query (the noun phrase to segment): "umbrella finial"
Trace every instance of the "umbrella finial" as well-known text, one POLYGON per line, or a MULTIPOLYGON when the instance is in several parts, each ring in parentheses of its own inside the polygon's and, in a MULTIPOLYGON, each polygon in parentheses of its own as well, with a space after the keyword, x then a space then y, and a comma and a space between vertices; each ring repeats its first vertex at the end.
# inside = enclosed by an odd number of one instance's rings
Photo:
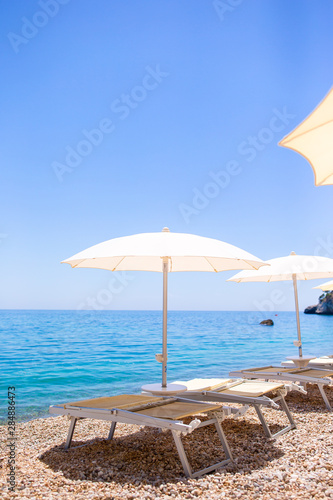
POLYGON ((289 254, 291 255, 295 255, 297 254, 293 251, 289 254))
POLYGON ((162 230, 162 232, 170 232, 170 231, 168 227, 164 227, 162 230))

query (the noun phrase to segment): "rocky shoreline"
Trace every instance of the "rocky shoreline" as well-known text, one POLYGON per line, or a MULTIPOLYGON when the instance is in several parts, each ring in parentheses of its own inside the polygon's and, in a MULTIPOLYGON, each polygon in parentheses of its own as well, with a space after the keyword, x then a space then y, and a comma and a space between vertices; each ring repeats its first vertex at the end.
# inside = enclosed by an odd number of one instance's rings
MULTIPOLYGON (((306 396, 296 392, 288 395, 287 400, 298 427, 274 440, 266 439, 254 409, 250 409, 245 416, 235 420, 228 417, 222 424, 235 460, 232 465, 197 479, 186 479, 169 432, 159 432, 155 429, 130 426, 123 424, 117 427, 114 440, 110 442, 105 441, 109 427, 108 423, 89 420, 79 420, 74 438, 74 446, 88 444, 66 452, 63 448, 68 428, 67 417, 56 417, 35 420, 18 425, 16 492, 8 492, 7 473, 6 425, 0 427, 1 439, 4 444, 0 456, 2 467, 0 491, 2 499, 58 499, 126 500, 143 499, 149 500, 162 499, 252 499, 333 499, 333 415, 326 410, 318 389, 310 385, 306 396)), ((199 429, 201 436, 194 434, 185 438, 184 443, 194 468, 209 465, 214 458, 222 457, 212 426, 199 429)), ((264 410, 267 420, 277 430, 286 420, 281 411, 264 410)), ((333 401, 333 387, 327 390, 329 399, 333 401)))
POLYGON ((325 292, 319 297, 317 305, 308 306, 304 311, 305 314, 312 314, 329 315, 333 315, 333 293, 332 291, 330 292, 325 292))

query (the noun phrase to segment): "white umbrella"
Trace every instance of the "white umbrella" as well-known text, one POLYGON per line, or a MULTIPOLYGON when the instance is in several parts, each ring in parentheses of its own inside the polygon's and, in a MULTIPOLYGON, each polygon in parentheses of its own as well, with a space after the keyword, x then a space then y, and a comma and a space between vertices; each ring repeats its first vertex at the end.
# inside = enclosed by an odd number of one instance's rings
POLYGON ((325 278, 333 276, 333 259, 319 256, 310 256, 296 255, 294 251, 288 256, 265 261, 270 267, 263 267, 256 271, 242 271, 226 281, 245 282, 267 282, 291 280, 293 281, 295 301, 296 316, 298 337, 298 342, 294 343, 299 347, 299 357, 302 358, 302 345, 300 328, 297 284, 297 280, 305 280, 325 278))
POLYGON ((266 263, 240 248, 218 240, 189 234, 177 233, 171 233, 168 228, 164 228, 160 233, 146 233, 112 239, 91 247, 63 261, 73 267, 106 269, 113 271, 148 271, 163 272, 163 355, 156 355, 156 359, 162 363, 162 388, 167 388, 167 281, 169 272, 186 271, 197 271, 216 272, 239 269, 257 269, 266 263))
POLYGON ((314 287, 314 289, 321 289, 323 291, 333 291, 333 280, 324 283, 318 286, 314 287))
POLYGON ((289 148, 299 153, 307 159, 311 165, 315 175, 315 185, 322 185, 333 184, 333 144, 332 140, 333 134, 333 87, 325 98, 307 118, 290 133, 279 142, 279 145, 289 148))

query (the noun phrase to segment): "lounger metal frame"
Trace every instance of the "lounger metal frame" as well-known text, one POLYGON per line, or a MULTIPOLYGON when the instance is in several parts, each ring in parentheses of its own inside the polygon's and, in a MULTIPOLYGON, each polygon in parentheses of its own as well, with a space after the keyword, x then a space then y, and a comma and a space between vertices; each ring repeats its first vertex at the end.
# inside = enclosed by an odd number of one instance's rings
MULTIPOLYGON (((229 415, 237 416, 242 413, 236 408, 224 407, 211 412, 206 409, 203 413, 213 414, 211 419, 202 422, 196 418, 188 424, 184 424, 182 420, 171 420, 149 416, 132 411, 115 408, 111 409, 105 409, 84 407, 67 405, 53 405, 49 407, 50 414, 67 415, 70 419, 70 424, 67 439, 65 445, 66 451, 70 448, 77 420, 85 418, 88 418, 112 422, 107 440, 112 440, 116 426, 118 422, 135 425, 140 425, 163 429, 170 429, 186 476, 191 478, 195 478, 229 464, 233 459, 232 454, 223 430, 221 424, 225 417, 229 415), (226 459, 201 470, 193 472, 190 465, 180 436, 192 433, 195 429, 212 424, 214 424, 225 454, 226 459)), ((171 400, 175 402, 193 403, 200 404, 201 402, 176 397, 171 400)), ((170 398, 164 402, 166 403, 170 402, 170 398)), ((207 403, 202 403, 207 406, 207 403)))
POLYGON ((265 435, 269 438, 275 438, 293 429, 296 429, 296 424, 284 398, 289 389, 288 385, 276 390, 278 396, 271 398, 265 396, 255 397, 245 396, 237 394, 227 394, 222 391, 226 389, 230 390, 234 387, 246 383, 246 381, 241 379, 226 384, 214 390, 191 391, 191 390, 181 394, 181 397, 188 398, 192 400, 218 403, 225 402, 237 403, 245 405, 252 405, 255 409, 259 419, 263 427, 265 435), (278 432, 272 433, 261 409, 262 406, 276 409, 280 408, 277 402, 280 402, 282 409, 288 418, 289 424, 278 432))
MULTIPOLYGON (((302 374, 310 369, 315 371, 322 372, 326 370, 312 367, 298 368, 290 368, 291 371, 287 371, 288 369, 280 367, 268 366, 235 371, 229 373, 229 377, 241 377, 247 379, 253 379, 276 380, 298 382, 305 388, 307 383, 311 383, 317 385, 327 408, 331 413, 333 409, 324 390, 324 386, 333 386, 333 379, 326 377, 310 377, 302 374), (274 368, 277 371, 270 371, 274 368), (265 369, 270 370, 265 373, 265 369)), ((297 384, 294 384, 294 388, 296 388, 297 384)), ((327 370, 328 374, 331 371, 327 370)))

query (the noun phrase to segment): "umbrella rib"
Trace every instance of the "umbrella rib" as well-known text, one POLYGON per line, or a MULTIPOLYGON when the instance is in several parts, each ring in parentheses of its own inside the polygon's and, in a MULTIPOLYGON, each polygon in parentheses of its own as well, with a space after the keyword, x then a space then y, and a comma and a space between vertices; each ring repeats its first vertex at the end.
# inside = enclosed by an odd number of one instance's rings
POLYGON ((72 268, 75 268, 81 264, 83 264, 81 263, 85 261, 88 259, 82 259, 81 261, 74 265, 71 265, 72 268))
POLYGON ((122 257, 115 267, 111 270, 114 271, 117 269, 117 268, 122 262, 125 258, 125 257, 126 256, 122 257))
MULTIPOLYGON (((253 263, 252 265, 251 261, 245 260, 243 261, 245 262, 250 266, 253 268, 251 269, 258 270, 260 266, 258 267, 256 267, 253 263)), ((236 260, 240 260, 242 259, 238 259, 236 260)))
POLYGON ((323 179, 317 184, 319 185, 324 185, 324 182, 331 177, 332 177, 332 173, 329 174, 323 179))
MULTIPOLYGON (((79 262, 73 265, 71 265, 72 268, 76 268, 82 264, 84 262, 91 260, 98 260, 95 258, 91 258, 87 259, 83 259, 79 262)), ((115 271, 117 268, 125 258, 125 257, 126 256, 122 257, 115 267, 112 269, 111 270, 111 271, 115 271)), ((105 268, 100 268, 102 269, 109 270, 106 266, 105 268)))
POLYGON ((212 262, 211 264, 207 257, 204 257, 204 258, 210 266, 214 271, 215 272, 217 273, 218 272, 216 268, 212 265, 212 262))
POLYGON ((307 134, 326 125, 327 125, 332 122, 333 122, 333 119, 329 120, 328 121, 314 127, 310 128, 310 129, 296 135, 295 135, 289 139, 284 140, 284 138, 281 142, 282 145, 284 145, 295 139, 307 134))

